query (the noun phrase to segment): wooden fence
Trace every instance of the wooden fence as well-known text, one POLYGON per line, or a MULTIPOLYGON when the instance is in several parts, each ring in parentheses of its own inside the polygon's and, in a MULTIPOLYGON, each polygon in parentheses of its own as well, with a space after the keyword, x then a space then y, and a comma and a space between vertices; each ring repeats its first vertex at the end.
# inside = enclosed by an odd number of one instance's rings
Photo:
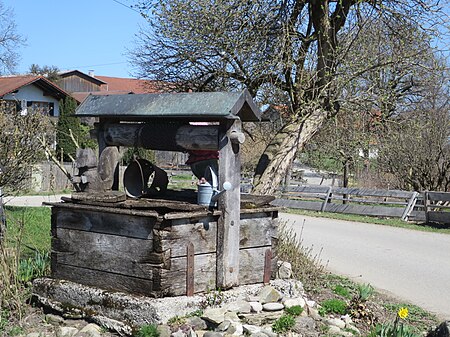
POLYGON ((326 212, 330 212, 385 217, 398 217, 404 220, 411 216, 419 193, 397 190, 378 190, 359 188, 347 188, 327 186, 288 186, 272 204, 279 206, 326 212))
POLYGON ((450 193, 446 192, 433 192, 427 191, 423 193, 423 206, 425 217, 425 221, 428 223, 445 223, 450 224, 450 193))

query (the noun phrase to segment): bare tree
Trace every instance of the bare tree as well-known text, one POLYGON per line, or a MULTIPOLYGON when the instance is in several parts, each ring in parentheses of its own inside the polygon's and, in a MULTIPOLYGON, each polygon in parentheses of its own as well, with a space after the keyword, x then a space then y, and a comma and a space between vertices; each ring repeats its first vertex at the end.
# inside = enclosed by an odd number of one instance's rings
POLYGON ((435 85, 428 88, 429 94, 427 98, 419 103, 412 109, 392 119, 387 123, 383 136, 379 138, 379 155, 378 160, 380 169, 392 175, 394 179, 396 188, 419 191, 427 190, 442 191, 450 192, 450 105, 448 87, 448 76, 443 76, 440 82, 436 81, 435 85))
POLYGON ((17 27, 15 22, 13 13, 11 9, 4 6, 4 5, 0 0, 0 75, 3 73, 12 73, 16 66, 19 59, 19 55, 18 50, 23 45, 25 41, 16 31, 17 27))
MULTIPOLYGON (((198 91, 247 88, 257 99, 264 94, 281 99, 272 103, 286 105, 290 118, 268 144, 257 165, 254 180, 256 193, 272 193, 280 183, 299 151, 320 128, 324 121, 339 111, 344 87, 355 78, 395 60, 386 61, 383 57, 385 51, 381 47, 376 55, 360 55, 354 58, 359 49, 357 42, 359 35, 373 23, 384 21, 392 36, 400 47, 407 29, 397 29, 405 25, 418 27, 419 31, 432 35, 443 20, 438 0, 284 0, 216 1, 204 0, 172 0, 152 1, 140 1, 138 5, 144 15, 148 11, 149 28, 140 32, 137 48, 131 54, 131 60, 136 65, 139 76, 174 83, 174 89, 198 91)), ((403 48, 401 59, 405 61, 421 59, 419 53, 403 48)))
POLYGON ((0 101, 0 187, 12 190, 19 190, 23 181, 28 178, 30 171, 31 165, 35 163, 38 159, 42 159, 44 155, 42 145, 37 138, 50 133, 52 128, 51 123, 48 117, 38 112, 29 112, 23 116, 21 112, 16 110, 15 106, 5 101, 0 101))

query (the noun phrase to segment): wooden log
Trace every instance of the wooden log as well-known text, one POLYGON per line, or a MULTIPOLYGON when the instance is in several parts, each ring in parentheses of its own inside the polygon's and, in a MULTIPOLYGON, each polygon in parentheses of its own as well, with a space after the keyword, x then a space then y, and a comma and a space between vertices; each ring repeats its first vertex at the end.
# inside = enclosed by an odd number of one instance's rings
POLYGON ((103 126, 104 134, 104 142, 110 146, 142 147, 148 149, 168 151, 177 151, 203 149, 206 150, 219 150, 219 127, 216 125, 190 125, 175 123, 157 123, 153 124, 123 123, 107 123, 103 126))
POLYGON ((119 213, 108 213, 101 211, 94 210, 90 207, 82 208, 69 209, 62 207, 52 207, 52 233, 55 237, 57 228, 75 229, 81 231, 87 231, 105 234, 117 235, 134 238, 151 240, 153 237, 153 229, 156 224, 156 218, 150 217, 143 217, 129 216, 119 213))
POLYGON ((224 193, 218 200, 219 210, 223 212, 218 221, 217 254, 217 286, 226 289, 239 284, 239 242, 240 220, 240 152, 239 145, 230 141, 229 137, 232 132, 241 132, 241 125, 240 120, 221 122, 220 152, 219 155, 219 179, 220 183, 229 182, 232 188, 224 193))

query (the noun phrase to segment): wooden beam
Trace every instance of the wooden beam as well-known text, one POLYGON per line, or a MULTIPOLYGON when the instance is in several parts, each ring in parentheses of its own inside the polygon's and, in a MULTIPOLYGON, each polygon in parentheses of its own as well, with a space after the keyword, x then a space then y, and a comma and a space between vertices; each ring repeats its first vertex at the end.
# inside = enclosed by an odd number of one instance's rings
POLYGON ((219 181, 221 186, 225 182, 231 183, 232 188, 224 193, 218 200, 219 209, 222 213, 218 220, 217 261, 217 286, 223 289, 226 289, 239 284, 239 247, 240 225, 240 149, 239 142, 233 143, 230 138, 231 134, 241 133, 241 123, 238 119, 234 121, 222 122, 220 126, 220 142, 219 165, 219 181))
MULTIPOLYGON (((219 150, 219 125, 193 125, 174 123, 153 124, 133 123, 106 123, 103 127, 103 141, 110 146, 142 147, 148 149, 168 151, 199 150, 197 149, 212 150, 219 150)), ((246 137, 241 133, 233 136, 239 141, 243 141, 246 137)))

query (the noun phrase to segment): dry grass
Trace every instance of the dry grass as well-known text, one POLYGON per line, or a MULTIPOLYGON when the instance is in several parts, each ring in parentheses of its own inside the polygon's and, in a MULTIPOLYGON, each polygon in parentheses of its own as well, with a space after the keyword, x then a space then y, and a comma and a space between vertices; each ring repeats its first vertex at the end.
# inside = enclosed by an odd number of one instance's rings
POLYGON ((0 244, 0 278, 2 281, 0 284, 0 336, 17 323, 21 322, 27 310, 27 305, 26 303, 30 296, 29 288, 20 280, 19 273, 19 268, 21 256, 21 251, 23 226, 23 222, 16 224, 19 227, 16 233, 18 235, 12 235, 8 229, 6 232, 3 240, 0 244))
POLYGON ((291 262, 292 267, 293 277, 301 281, 306 289, 311 289, 315 288, 320 284, 325 268, 320 259, 320 254, 314 254, 312 248, 304 247, 301 235, 299 236, 293 231, 291 227, 282 222, 278 228, 278 236, 277 253, 279 260, 291 262))

